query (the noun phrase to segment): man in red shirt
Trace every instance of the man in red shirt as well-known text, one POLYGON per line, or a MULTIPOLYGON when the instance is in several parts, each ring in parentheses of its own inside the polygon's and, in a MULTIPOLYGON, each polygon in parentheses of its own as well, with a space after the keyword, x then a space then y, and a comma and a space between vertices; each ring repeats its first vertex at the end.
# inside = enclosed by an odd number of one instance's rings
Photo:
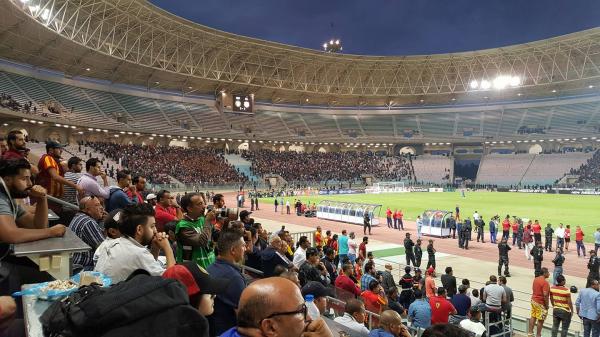
POLYGON ((386 216, 388 228, 392 228, 392 212, 390 208, 388 207, 386 211, 386 216))
MULTIPOLYGON (((135 187, 135 193, 137 201, 138 204, 142 204, 144 203, 144 199, 142 195, 143 190, 144 192, 146 181, 145 177, 141 176, 134 176, 132 180, 132 183, 135 187)), ((128 190, 126 193, 129 198, 132 198, 133 194, 132 190, 128 190)))
POLYGON ((323 241, 322 232, 322 228, 319 226, 318 226, 314 235, 315 242, 315 246, 319 247, 323 247, 323 241))
POLYGON ((503 219, 502 226, 503 230, 502 239, 504 239, 508 241, 509 237, 510 223, 509 219, 509 215, 508 214, 504 220, 503 219))
POLYGON ((380 314, 382 310, 382 306, 386 305, 388 303, 383 295, 383 289, 378 280, 371 280, 368 286, 368 290, 364 291, 361 295, 361 297, 364 301, 366 310, 373 312, 377 314, 380 314))
POLYGON ((518 220, 517 222, 515 218, 515 221, 511 224, 513 236, 512 246, 515 246, 515 244, 518 240, 518 233, 519 225, 518 220))
POLYGON ((537 337, 541 337, 541 333, 544 321, 548 313, 549 303, 550 285, 546 280, 550 275, 547 268, 543 267, 540 275, 534 279, 532 287, 531 308, 531 318, 529 324, 528 336, 532 336, 534 327, 537 323, 537 337))
MULTIPOLYGON (((26 146, 26 140, 24 134, 19 130, 13 130, 8 133, 6 140, 8 149, 4 150, 2 153, 2 159, 16 159, 23 158, 27 159, 29 151, 26 146)), ((33 164, 30 171, 33 177, 38 174, 38 168, 33 164)))
POLYGON ((157 197, 158 201, 155 207, 155 212, 156 228, 158 232, 164 232, 164 226, 167 222, 179 220, 183 218, 181 207, 176 203, 175 197, 170 195, 170 191, 162 190, 158 192, 157 197))
POLYGON ((353 266, 350 264, 344 264, 342 267, 342 271, 335 280, 335 287, 338 288, 337 294, 339 299, 341 294, 343 298, 346 298, 345 296, 349 296, 347 298, 353 298, 356 296, 360 296, 361 292, 359 287, 354 283, 350 277, 353 273, 353 266), (338 290, 342 289, 343 293, 338 290))
POLYGON ((363 260, 367 258, 367 253, 366 246, 368 243, 368 237, 364 236, 362 242, 359 246, 359 249, 358 256, 362 258, 363 260))
POLYGON ((404 230, 403 226, 403 222, 402 217, 403 219, 403 214, 401 210, 396 210, 394 214, 395 228, 397 229, 404 230))
POLYGON ((534 225, 533 223, 532 228, 534 235, 534 239, 536 245, 538 243, 536 242, 541 242, 541 232, 542 228, 538 220, 535 220, 534 225))
POLYGON ((457 314, 457 311, 450 301, 447 300, 446 295, 446 289, 440 286, 437 290, 437 296, 433 296, 429 301, 431 309, 431 324, 448 324, 449 316, 457 314))
POLYGON ((583 241, 585 235, 582 230, 580 226, 576 226, 575 238, 576 240, 576 246, 578 257, 580 256, 580 250, 581 250, 584 257, 586 257, 586 253, 585 248, 583 241))

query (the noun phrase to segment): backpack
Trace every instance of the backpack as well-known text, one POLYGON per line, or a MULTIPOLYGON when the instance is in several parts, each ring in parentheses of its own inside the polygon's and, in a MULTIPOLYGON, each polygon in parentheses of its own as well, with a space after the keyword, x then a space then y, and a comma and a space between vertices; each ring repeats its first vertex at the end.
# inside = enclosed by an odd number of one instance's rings
POLYGON ((83 286, 63 300, 55 302, 41 315, 40 320, 43 327, 44 336, 50 337, 61 336, 70 337, 83 336, 87 337, 172 336, 208 336, 208 321, 196 311, 189 303, 189 299, 185 286, 175 279, 165 279, 155 276, 149 276, 145 271, 141 272, 136 271, 126 280, 116 284, 109 288, 103 288, 98 285, 83 286))

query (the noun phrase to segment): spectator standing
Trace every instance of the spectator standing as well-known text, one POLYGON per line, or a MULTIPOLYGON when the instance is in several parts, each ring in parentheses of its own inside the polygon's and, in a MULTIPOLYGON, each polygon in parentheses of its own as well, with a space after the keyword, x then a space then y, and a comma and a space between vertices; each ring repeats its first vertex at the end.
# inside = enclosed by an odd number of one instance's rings
MULTIPOLYGON (((135 192, 132 190, 128 190, 127 193, 128 197, 131 198, 135 196, 137 200, 137 203, 140 204, 144 203, 144 199, 142 195, 145 189, 146 182, 146 178, 138 175, 133 177, 132 182, 133 186, 135 186, 135 192)), ((203 203, 205 203, 204 200, 203 203)))
POLYGON ((497 322, 500 318, 500 313, 502 310, 502 305, 507 302, 507 297, 504 288, 498 284, 498 281, 495 275, 491 275, 489 279, 489 283, 483 289, 481 297, 482 302, 485 303, 485 311, 490 312, 490 322, 497 322))
POLYGON ((581 317, 584 329, 583 336, 586 337, 590 337, 590 332, 592 337, 596 337, 600 335, 600 322, 597 321, 600 317, 600 293, 598 292, 600 288, 597 280, 592 280, 588 287, 580 291, 575 303, 577 315, 581 317))
MULTIPOLYGON (((224 292, 215 298, 214 309, 214 313, 208 317, 211 336, 217 336, 229 329, 237 325, 236 314, 241 294, 246 286, 246 281, 240 270, 240 265, 243 261, 246 248, 246 244, 241 233, 237 231, 229 230, 221 233, 217 246, 219 254, 215 262, 207 268, 208 273, 214 278, 229 279, 229 284, 224 292)), ((185 202, 187 195, 182 198, 182 206, 185 202)))
POLYGON ((467 315, 471 306, 471 301, 470 297, 466 295, 468 289, 466 285, 461 285, 458 290, 459 292, 458 294, 454 294, 451 298, 451 303, 455 308, 457 312, 455 316, 451 318, 451 321, 455 323, 467 318, 467 315))
POLYGON ((434 278, 435 276, 435 270, 432 266, 427 269, 427 272, 425 280, 425 290, 426 296, 428 299, 434 297, 436 293, 437 289, 434 278))
POLYGON ((387 294, 390 289, 395 289, 396 285, 392 272, 393 269, 391 264, 387 263, 385 265, 385 269, 382 273, 382 281, 381 283, 386 294, 387 294))
POLYGON ((508 286, 507 285, 507 278, 504 276, 499 276, 498 279, 498 284, 501 285, 504 290, 506 296, 506 300, 502 305, 502 310, 507 314, 506 318, 510 318, 512 314, 512 304, 514 301, 514 295, 512 289, 508 286))
MULTIPOLYGON (((540 275, 535 278, 532 286, 531 309, 531 316, 528 331, 531 337, 534 333, 534 327, 537 326, 536 337, 541 337, 541 334, 544 322, 546 318, 549 306, 549 299, 550 287, 546 279, 550 276, 547 268, 542 268, 540 275)), ((597 315, 595 319, 598 319, 597 315)))
POLYGON ((85 165, 86 169, 86 173, 82 174, 81 178, 78 180, 77 184, 83 189, 83 193, 80 198, 87 196, 94 196, 100 198, 104 201, 109 199, 111 190, 107 177, 103 170, 101 161, 97 158, 91 158, 87 160, 85 165), (96 181, 99 175, 103 181, 103 187, 96 181))
MULTIPOLYGON (((164 225, 168 222, 181 220, 183 217, 183 213, 181 207, 177 203, 174 196, 172 196, 170 192, 166 190, 160 190, 157 195, 157 205, 155 206, 157 230, 160 232, 164 232, 164 225)), ((136 202, 134 197, 131 202, 136 202)), ((195 194, 199 197, 200 199, 199 194, 195 194)), ((135 189, 134 185, 132 189, 135 189)))
POLYGON ((589 271, 587 279, 586 288, 590 285, 592 280, 599 280, 600 282, 600 257, 599 259, 594 251, 590 251, 590 257, 588 261, 587 267, 589 271))
MULTIPOLYGON (((441 280, 443 288, 446 289, 446 293, 449 298, 452 298, 457 292, 457 287, 456 278, 453 274, 453 272, 452 267, 446 267, 445 272, 445 274, 441 276, 441 280)), ((466 312, 465 315, 466 317, 466 312)))
POLYGON ((526 258, 531 261, 532 257, 530 253, 534 246, 533 239, 533 234, 531 230, 531 220, 524 229, 523 236, 523 241, 526 258))
MULTIPOLYGON (((422 231, 423 221, 420 215, 418 215, 416 220, 417 234, 417 239, 420 239, 422 235, 422 231)), ((454 233, 456 230, 456 228, 454 224, 454 233)))
MULTIPOLYGON (((78 157, 71 157, 67 162, 67 166, 68 170, 65 174, 65 179, 77 185, 78 180, 81 178, 82 174, 81 172, 83 167, 82 160, 78 157)), ((65 185, 64 190, 63 200, 70 203, 74 205, 78 205, 78 198, 76 189, 69 185, 65 185)), ((67 210, 63 206, 63 212, 67 210)))
MULTIPOLYGON (((60 163, 63 145, 55 141, 48 141, 46 144, 46 153, 40 159, 38 163, 39 172, 36 179, 37 183, 47 190, 48 195, 58 198, 62 198, 64 191, 64 184, 73 188, 79 193, 83 193, 83 189, 76 184, 64 178, 65 172, 63 167, 60 163)), ((62 206, 54 203, 50 203, 49 206, 52 210, 58 213, 62 213, 62 206)))
POLYGON ((355 236, 354 232, 350 232, 348 242, 348 257, 351 263, 354 264, 357 256, 357 252, 358 246, 355 240, 355 236))
POLYGON ((185 213, 182 219, 178 221, 175 230, 175 234, 177 242, 176 257, 177 264, 186 261, 193 261, 203 268, 206 269, 215 262, 213 235, 213 228, 211 224, 206 222, 204 215, 205 210, 205 206, 199 193, 194 192, 184 195, 181 200, 182 207, 185 213))
POLYGON ((584 244, 583 242, 585 234, 583 232, 580 226, 576 226, 575 239, 576 237, 576 246, 578 257, 580 256, 583 255, 583 257, 586 257, 586 253, 584 244), (580 254, 580 249, 581 251, 581 255, 580 254))
POLYGON ((422 329, 426 329, 431 326, 431 318, 432 314, 431 307, 427 299, 423 297, 423 292, 418 289, 414 291, 415 301, 410 304, 408 311, 408 319, 412 324, 412 328, 422 329))
POLYGON ((566 281, 564 275, 559 275, 555 281, 555 285, 550 288, 550 300, 553 307, 553 316, 552 337, 557 337, 559 327, 562 323, 561 337, 565 337, 567 336, 573 312, 573 305, 571 299, 571 293, 565 286, 566 281))
POLYGON ((344 228, 344 230, 342 230, 342 234, 338 239, 338 243, 337 241, 338 246, 339 258, 340 262, 344 263, 343 262, 348 256, 349 247, 348 246, 348 239, 347 232, 344 228))
POLYGON ((367 246, 369 239, 367 236, 364 236, 362 240, 362 242, 359 246, 358 252, 358 256, 362 258, 364 260, 367 256, 367 246))

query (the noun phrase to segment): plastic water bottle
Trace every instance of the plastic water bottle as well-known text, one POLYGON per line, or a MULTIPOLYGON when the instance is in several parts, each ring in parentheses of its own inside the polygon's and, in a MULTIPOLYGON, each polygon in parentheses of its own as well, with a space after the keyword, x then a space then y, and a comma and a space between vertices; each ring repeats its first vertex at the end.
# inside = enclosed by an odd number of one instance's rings
POLYGON ((315 320, 319 318, 320 314, 319 310, 314 302, 314 296, 309 294, 305 296, 305 304, 307 308, 308 318, 310 318, 310 320, 315 320))

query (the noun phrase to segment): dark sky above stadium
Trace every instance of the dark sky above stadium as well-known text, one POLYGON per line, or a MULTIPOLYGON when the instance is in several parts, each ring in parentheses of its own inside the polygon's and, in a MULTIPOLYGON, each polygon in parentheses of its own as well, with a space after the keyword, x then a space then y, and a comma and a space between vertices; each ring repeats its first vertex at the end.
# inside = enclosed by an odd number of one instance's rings
POLYGON ((251 0, 149 0, 159 7, 190 20, 228 32, 314 49, 322 49, 322 43, 336 36, 343 41, 344 53, 376 55, 407 55, 455 52, 498 47, 533 41, 600 26, 600 1, 596 0, 251 0))

